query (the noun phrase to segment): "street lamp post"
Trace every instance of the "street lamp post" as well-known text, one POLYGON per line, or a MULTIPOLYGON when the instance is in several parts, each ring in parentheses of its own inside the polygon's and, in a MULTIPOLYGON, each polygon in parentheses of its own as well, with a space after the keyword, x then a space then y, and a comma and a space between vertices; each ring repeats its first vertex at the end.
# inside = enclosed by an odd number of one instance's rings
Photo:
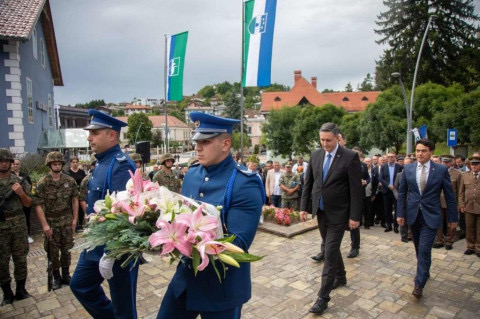
MULTIPOLYGON (((414 92, 417 74, 420 60, 425 41, 432 21, 438 17, 435 15, 431 15, 429 18, 425 32, 421 43, 418 55, 413 78, 410 102, 409 118, 408 121, 410 125, 410 129, 411 128, 412 120, 412 116, 414 100, 414 92)), ((412 150, 412 135, 411 131, 409 131, 407 141, 407 154, 410 154, 412 150)))
POLYGON ((407 139, 406 137, 407 145, 407 156, 411 153, 411 149, 410 152, 408 146, 411 145, 411 137, 412 123, 411 119, 412 119, 409 109, 408 102, 408 100, 405 88, 401 77, 401 73, 397 72, 393 73, 390 75, 398 80, 401 87, 405 105, 406 110, 407 122, 407 139), (409 142, 409 137, 410 139, 410 145, 409 142))

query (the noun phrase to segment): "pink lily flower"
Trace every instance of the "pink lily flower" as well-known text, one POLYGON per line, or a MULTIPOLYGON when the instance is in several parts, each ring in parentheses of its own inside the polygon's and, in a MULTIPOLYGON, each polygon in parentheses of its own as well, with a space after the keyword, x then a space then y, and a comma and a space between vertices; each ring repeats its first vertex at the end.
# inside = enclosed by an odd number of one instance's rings
POLYGON ((136 195, 142 193, 143 189, 143 181, 142 174, 140 169, 137 169, 133 175, 129 169, 129 173, 133 182, 133 190, 131 190, 132 193, 136 195))
POLYGON ((217 218, 209 215, 204 216, 202 211, 203 209, 203 204, 192 214, 181 214, 176 217, 175 221, 183 224, 189 228, 187 240, 193 243, 195 242, 195 239, 198 235, 204 241, 215 238, 216 230, 218 227, 218 222, 217 218))
POLYGON ((185 239, 185 235, 186 227, 184 224, 173 222, 171 224, 167 222, 162 220, 157 222, 157 226, 161 229, 149 236, 149 242, 152 247, 162 246, 162 250, 161 257, 170 253, 176 248, 183 255, 187 257, 191 257, 192 245, 188 243, 185 239))
POLYGON ((127 202, 123 201, 125 202, 121 202, 122 207, 123 211, 128 213, 129 217, 129 222, 133 224, 134 224, 136 216, 137 217, 142 216, 145 212, 146 206, 144 205, 139 205, 139 203, 135 203, 135 202, 131 204, 127 202))
POLYGON ((202 260, 200 264, 197 268, 200 271, 204 270, 208 265, 209 263, 209 259, 208 255, 217 255, 223 252, 226 248, 224 244, 216 241, 208 240, 210 241, 203 241, 196 245, 196 247, 199 253, 202 260))

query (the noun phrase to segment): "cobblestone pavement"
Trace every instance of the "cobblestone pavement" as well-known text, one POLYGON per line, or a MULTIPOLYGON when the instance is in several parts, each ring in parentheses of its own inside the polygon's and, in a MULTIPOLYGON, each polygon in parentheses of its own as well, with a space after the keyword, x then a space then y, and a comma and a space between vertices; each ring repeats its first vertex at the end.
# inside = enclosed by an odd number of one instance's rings
MULTIPOLYGON (((328 310, 324 313, 323 318, 480 318, 480 258, 474 255, 464 256, 465 240, 455 242, 453 250, 434 249, 430 280, 424 290, 424 297, 418 302, 411 294, 416 263, 413 244, 400 242, 398 234, 383 232, 383 228, 375 227, 369 230, 361 230, 362 238, 360 254, 356 259, 344 259, 347 271, 348 284, 332 292, 328 310)), ((259 319, 272 318, 282 319, 315 318, 308 310, 316 299, 316 294, 320 286, 323 263, 314 263, 309 257, 319 252, 320 242, 318 230, 313 230, 290 239, 262 232, 258 232, 251 250, 254 254, 265 255, 264 259, 252 265, 253 298, 243 307, 243 318, 259 319)), ((0 308, 0 318, 90 318, 67 287, 47 293, 46 278, 46 259, 41 242, 41 236, 37 234, 30 248, 27 289, 33 297, 0 308)), ((155 318, 159 306, 167 285, 175 270, 174 266, 156 256, 148 256, 150 263, 141 266, 138 284, 138 314, 140 318, 155 318)), ((344 258, 349 251, 350 235, 346 233, 342 245, 344 258)), ((74 251, 72 271, 80 251, 74 251)))

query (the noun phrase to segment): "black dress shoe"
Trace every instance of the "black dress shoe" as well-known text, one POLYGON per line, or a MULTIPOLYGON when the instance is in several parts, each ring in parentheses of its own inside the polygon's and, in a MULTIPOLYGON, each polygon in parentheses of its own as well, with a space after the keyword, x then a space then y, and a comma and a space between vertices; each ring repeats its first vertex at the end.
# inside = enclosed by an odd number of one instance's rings
POLYGON ((347 258, 354 258, 358 256, 359 254, 359 249, 355 248, 352 248, 347 256, 347 258))
POLYGON ((312 257, 310 258, 316 262, 321 262, 325 260, 325 258, 324 253, 320 253, 314 256, 310 256, 312 257))
POLYGON ((475 253, 475 251, 470 249, 468 249, 463 253, 466 255, 471 255, 475 253))
POLYGON ((365 225, 364 228, 365 229, 370 229, 370 226, 369 225, 365 225))
POLYGON ((480 257, 480 253, 476 253, 477 257, 480 257))
POLYGON ((332 289, 335 289, 341 286, 345 286, 347 283, 347 282, 346 278, 335 278, 332 289))
POLYGON ((412 291, 412 295, 417 298, 421 298, 423 294, 423 288, 422 288, 419 286, 415 286, 414 290, 412 291))
POLYGON ((401 238, 401 241, 405 243, 408 243, 408 239, 406 238, 401 238))
POLYGON ((437 249, 440 248, 444 247, 444 244, 436 243, 434 243, 432 247, 433 248, 437 249))
POLYGON ((386 230, 385 228, 384 232, 388 232, 392 231, 392 227, 386 227, 386 230))
POLYGON ((328 307, 328 302, 321 298, 318 298, 314 305, 309 309, 309 312, 317 314, 322 314, 328 307))
POLYGON ((453 246, 452 245, 446 244, 445 247, 446 250, 452 250, 453 246))
POLYGON ((398 225, 394 225, 394 231, 395 233, 399 233, 398 225))

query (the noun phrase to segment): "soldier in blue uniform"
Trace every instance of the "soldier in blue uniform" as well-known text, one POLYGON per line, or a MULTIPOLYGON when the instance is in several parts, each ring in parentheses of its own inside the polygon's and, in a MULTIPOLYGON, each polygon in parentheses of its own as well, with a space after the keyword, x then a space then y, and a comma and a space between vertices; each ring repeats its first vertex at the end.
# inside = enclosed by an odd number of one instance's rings
MULTIPOLYGON (((232 127, 240 121, 217 117, 198 112, 192 112, 190 116, 196 127, 193 139, 196 143, 196 148, 198 163, 192 165, 185 176, 182 188, 182 195, 217 206, 223 206, 221 214, 224 233, 237 235, 233 243, 247 252, 255 236, 265 196, 262 181, 258 175, 250 172, 243 166, 238 166, 230 155, 232 127)), ((251 279, 249 263, 241 263, 241 268, 227 267, 226 276, 220 283, 212 265, 194 275, 191 259, 184 263, 180 263, 163 299, 157 318, 166 319, 184 319, 195 318, 200 314, 202 319, 227 319, 240 318, 241 306, 251 298, 251 279)), ((216 265, 218 269, 222 269, 220 265, 216 265)))
MULTIPOLYGON (((70 283, 70 288, 76 297, 93 318, 137 318, 136 309, 136 291, 138 272, 138 263, 133 269, 129 266, 122 270, 121 266, 122 260, 116 261, 105 256, 103 245, 89 252, 83 251, 80 256, 78 263, 70 283), (101 285, 106 278, 110 286, 111 302, 106 296, 101 285)), ((121 150, 118 143, 121 128, 128 125, 102 112, 90 109, 91 123, 84 129, 89 131, 88 140, 93 151, 96 155, 97 162, 88 182, 87 203, 86 215, 94 212, 93 208, 95 201, 105 198, 107 191, 111 192, 125 190, 126 183, 130 177, 128 171, 135 171, 135 164, 121 150)))

